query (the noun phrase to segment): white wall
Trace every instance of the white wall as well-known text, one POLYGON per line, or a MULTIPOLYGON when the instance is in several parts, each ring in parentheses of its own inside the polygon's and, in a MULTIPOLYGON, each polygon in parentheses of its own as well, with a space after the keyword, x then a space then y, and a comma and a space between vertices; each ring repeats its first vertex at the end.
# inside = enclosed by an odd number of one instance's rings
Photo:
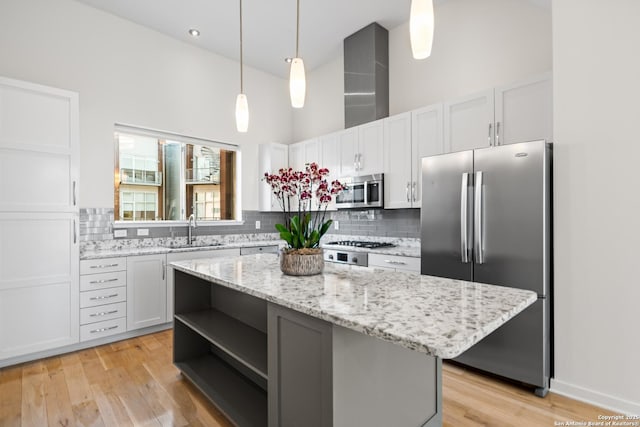
MULTIPOLYGON (((401 25, 389 32, 389 55, 390 115, 497 86, 511 83, 552 69, 551 35, 551 10, 537 6, 526 0, 449 0, 435 6, 435 34, 432 55, 427 60, 417 61, 412 58, 408 33, 408 24, 401 25)), ((298 141, 344 128, 343 71, 343 55, 341 50, 332 63, 316 69, 308 74, 308 97, 304 109, 294 113, 294 140, 298 141)))
POLYGON ((640 278, 638 273, 640 232, 640 193, 638 189, 640 142, 637 135, 640 116, 640 57, 637 52, 640 45, 640 2, 633 0, 606 2, 595 0, 553 0, 555 187, 555 376, 552 386, 554 390, 640 415, 640 278))
POLYGON ((113 129, 116 122, 163 130, 241 145, 242 157, 243 209, 257 209, 257 144, 263 142, 287 142, 291 141, 292 115, 288 102, 288 88, 286 80, 249 68, 245 68, 245 86, 250 108, 250 128, 247 134, 236 133, 234 113, 235 98, 239 89, 239 64, 235 62, 71 0, 1 0, 0 5, 0 75, 75 91, 80 93, 80 134, 81 140, 80 207, 113 207, 113 129))

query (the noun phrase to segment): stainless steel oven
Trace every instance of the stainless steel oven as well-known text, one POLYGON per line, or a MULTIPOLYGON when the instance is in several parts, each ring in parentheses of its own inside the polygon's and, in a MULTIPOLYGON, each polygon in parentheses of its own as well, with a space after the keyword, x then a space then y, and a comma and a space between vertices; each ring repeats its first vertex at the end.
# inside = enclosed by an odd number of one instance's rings
POLYGON ((346 188, 336 199, 336 206, 338 209, 345 208, 384 208, 384 174, 374 174, 372 175, 367 175, 343 178, 339 180, 346 188))

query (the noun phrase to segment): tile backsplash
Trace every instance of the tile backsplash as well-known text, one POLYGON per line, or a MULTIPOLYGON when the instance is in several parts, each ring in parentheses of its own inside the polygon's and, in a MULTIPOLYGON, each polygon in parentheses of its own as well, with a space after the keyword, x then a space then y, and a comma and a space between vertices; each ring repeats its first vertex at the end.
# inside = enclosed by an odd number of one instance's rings
MULTIPOLYGON (((328 233, 335 235, 347 235, 419 238, 420 230, 420 209, 409 209, 387 210, 378 209, 374 210, 343 210, 326 214, 339 223, 339 230, 332 226, 328 233)), ((114 230, 126 230, 126 236, 121 236, 128 239, 144 238, 183 237, 187 235, 187 227, 183 225, 145 227, 148 231, 148 235, 138 237, 136 228, 119 228, 113 224, 114 217, 112 208, 82 208, 80 212, 80 233, 81 241, 93 241, 114 239, 114 230)), ((214 235, 275 233, 274 224, 283 222, 283 216, 281 212, 242 211, 244 224, 236 224, 225 226, 218 225, 214 226, 200 225, 195 229, 195 235, 214 235), (256 229, 256 221, 260 221, 260 229, 256 229)))

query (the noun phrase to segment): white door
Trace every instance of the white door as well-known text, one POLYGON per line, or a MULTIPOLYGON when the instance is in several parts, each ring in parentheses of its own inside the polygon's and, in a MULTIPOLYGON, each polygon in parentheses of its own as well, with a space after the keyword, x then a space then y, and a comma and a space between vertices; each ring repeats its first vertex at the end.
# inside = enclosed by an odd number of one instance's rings
POLYGON ((289 147, 289 166, 295 170, 298 171, 304 170, 305 158, 305 149, 304 142, 298 142, 300 143, 290 144, 289 147))
POLYGON ((443 154, 445 151, 443 133, 443 107, 441 103, 426 107, 412 111, 412 163, 411 168, 412 172, 412 206, 417 208, 421 207, 421 166, 422 158, 435 155, 443 154))
POLYGON ((71 213, 0 213, 0 360, 77 343, 79 339, 79 260, 76 215, 71 213))
MULTIPOLYGON (((333 134, 326 135, 319 138, 320 160, 320 166, 329 169, 329 174, 326 178, 329 185, 335 180, 341 179, 340 166, 339 137, 337 133, 331 133, 333 134)), ((331 202, 327 207, 328 210, 335 210, 335 197, 333 197, 331 202)))
POLYGON ((384 119, 361 125, 357 127, 359 132, 359 156, 357 162, 358 167, 357 174, 359 175, 378 174, 382 172, 383 168, 384 123, 384 119))
POLYGON ((261 179, 259 186, 259 211, 281 211, 280 204, 273 194, 270 186, 263 179, 265 171, 271 174, 277 174, 281 168, 289 168, 288 157, 289 146, 284 144, 270 143, 266 144, 259 144, 258 150, 259 164, 259 175, 261 179))
POLYGON ((0 77, 0 212, 77 212, 77 191, 79 150, 78 127, 78 94, 66 91, 0 77))
POLYGON ((494 93, 492 88, 481 93, 444 103, 445 136, 445 145, 447 152, 454 152, 487 147, 493 144, 494 127, 494 93))
POLYGON ((359 149, 358 148, 358 140, 359 136, 357 127, 344 130, 338 133, 340 158, 340 172, 342 177, 349 177, 357 174, 357 157, 359 149))
POLYGON ((411 111, 384 119, 384 172, 385 176, 384 189, 384 207, 388 209, 401 208, 408 208, 412 206, 411 199, 412 171, 412 151, 411 122, 412 122, 411 111))
POLYGON ((164 323, 167 321, 166 317, 167 313, 166 306, 167 301, 166 278, 166 254, 148 255, 127 257, 127 331, 133 330, 164 323))
POLYGON ((547 73, 524 82, 495 89, 495 131, 496 145, 500 145, 521 142, 544 139, 551 142, 553 138, 553 104, 552 79, 551 74, 547 73))

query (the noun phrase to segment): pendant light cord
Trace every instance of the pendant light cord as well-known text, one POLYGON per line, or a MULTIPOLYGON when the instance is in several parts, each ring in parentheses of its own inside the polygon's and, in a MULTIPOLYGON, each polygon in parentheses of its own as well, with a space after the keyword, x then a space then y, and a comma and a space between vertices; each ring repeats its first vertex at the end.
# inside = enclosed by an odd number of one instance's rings
POLYGON ((243 88, 243 29, 242 8, 242 0, 240 0, 240 93, 244 93, 243 88))
POLYGON ((300 12, 300 8, 299 6, 300 0, 297 0, 297 4, 296 23, 296 49, 295 58, 299 58, 299 20, 300 15, 299 10, 300 12))

